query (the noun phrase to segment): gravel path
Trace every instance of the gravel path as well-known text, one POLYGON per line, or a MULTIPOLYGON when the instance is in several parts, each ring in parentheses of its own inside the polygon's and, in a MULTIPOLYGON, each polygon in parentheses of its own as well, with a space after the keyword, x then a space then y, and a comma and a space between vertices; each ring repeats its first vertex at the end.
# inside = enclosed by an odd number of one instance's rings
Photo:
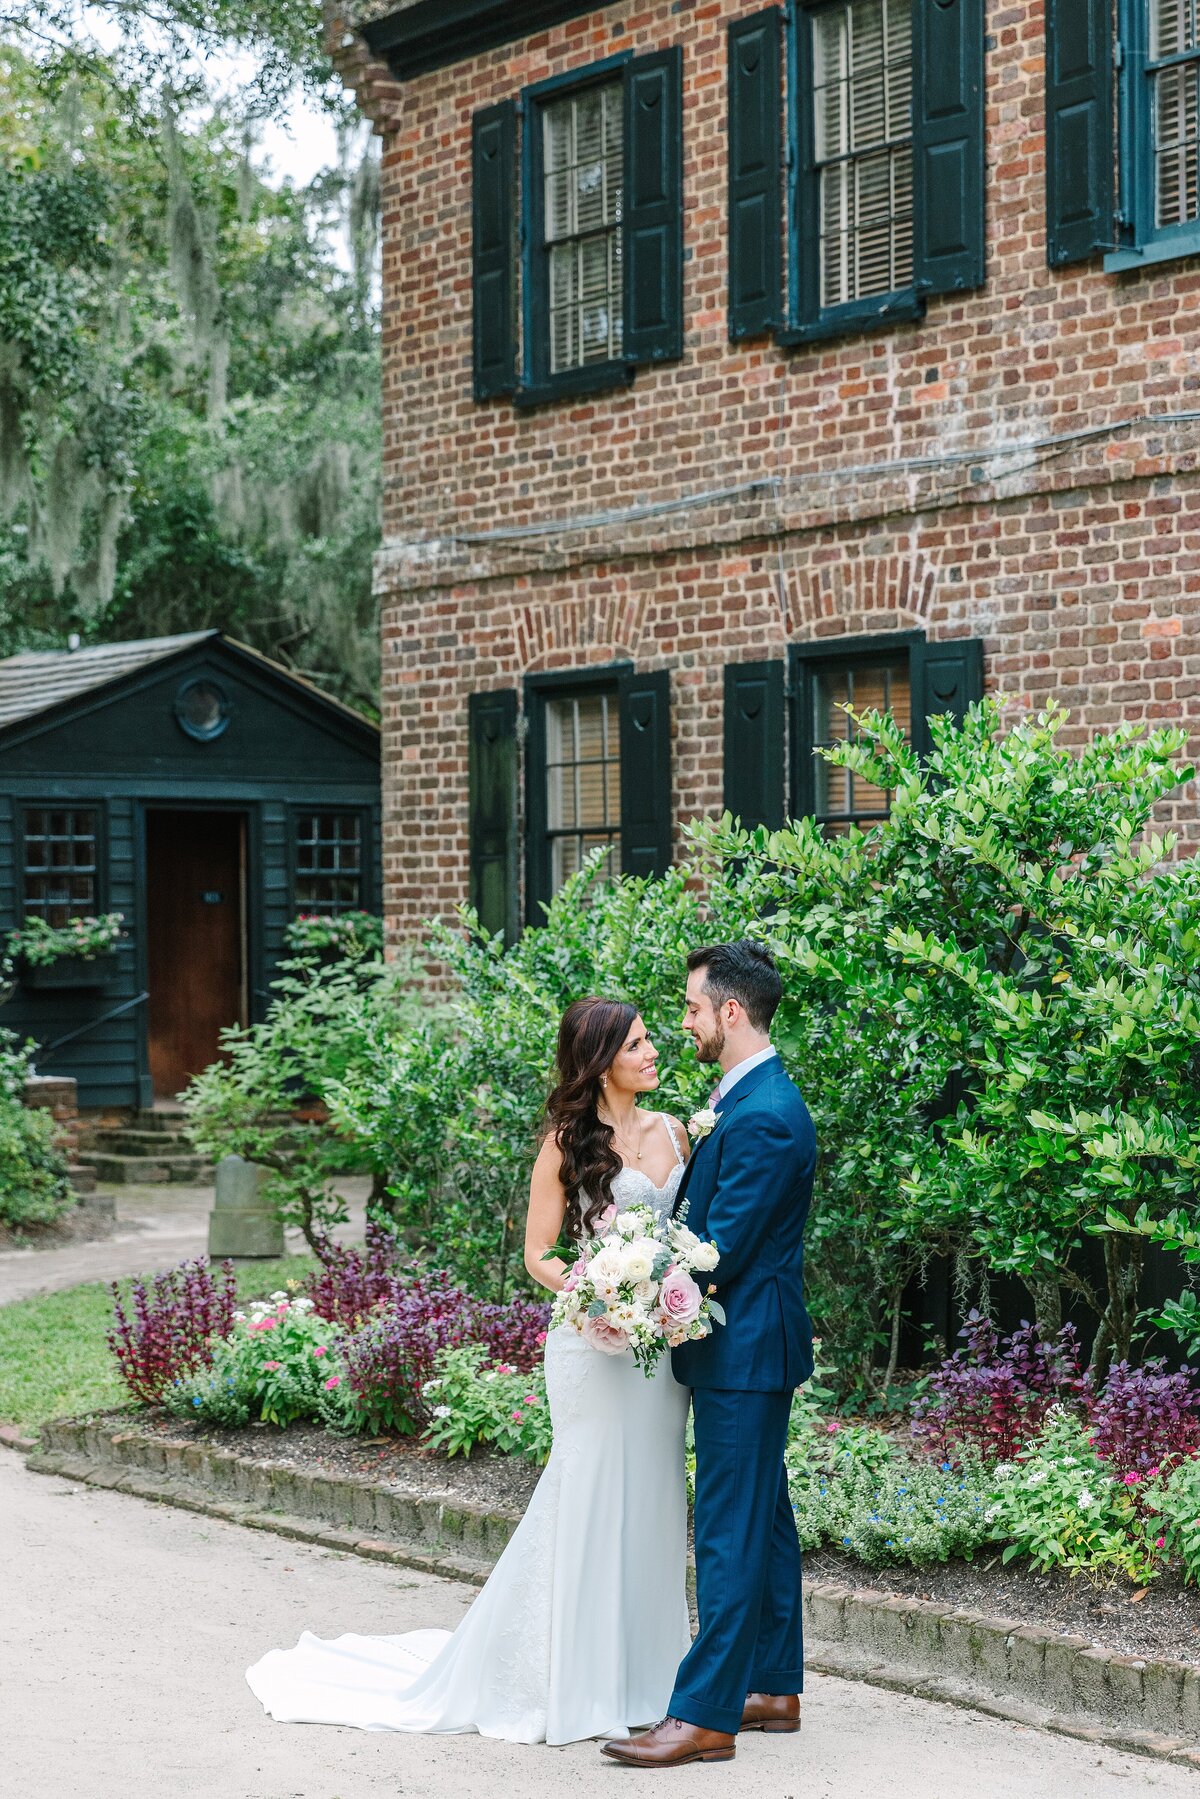
POLYGON ((291 1643, 303 1626, 331 1636, 347 1629, 382 1633, 457 1621, 471 1600, 471 1590, 447 1581, 365 1562, 29 1472, 16 1457, 0 1454, 0 1642, 3 1788, 23 1799, 191 1799, 457 1799, 559 1799, 570 1791, 697 1799, 1058 1799, 1197 1799, 1192 1773, 854 1683, 813 1677, 801 1737, 749 1737, 733 1764, 641 1778, 602 1761, 593 1744, 552 1751, 463 1738, 408 1737, 276 1724, 264 1717, 243 1682, 243 1669, 269 1645, 291 1643))
MULTIPOLYGON (((114 1195, 117 1206, 117 1232, 98 1240, 31 1249, 0 1250, 0 1305, 89 1282, 106 1281, 159 1271, 206 1252, 209 1213, 213 1202, 212 1186, 136 1185, 101 1189, 114 1195)), ((369 1178, 350 1177, 338 1185, 350 1202, 351 1222, 334 1235, 343 1238, 361 1237, 369 1178)), ((287 1251, 299 1254, 306 1248, 299 1232, 287 1232, 287 1251)))

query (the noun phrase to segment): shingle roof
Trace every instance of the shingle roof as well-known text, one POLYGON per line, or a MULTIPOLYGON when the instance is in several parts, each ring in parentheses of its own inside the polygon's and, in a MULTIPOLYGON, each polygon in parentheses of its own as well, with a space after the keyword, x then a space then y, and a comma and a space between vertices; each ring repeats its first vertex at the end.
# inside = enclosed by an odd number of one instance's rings
POLYGON ((0 661, 0 728, 37 714, 93 688, 100 687, 140 667, 166 657, 190 646, 221 634, 216 630, 207 630, 184 634, 82 648, 72 651, 26 652, 0 661))

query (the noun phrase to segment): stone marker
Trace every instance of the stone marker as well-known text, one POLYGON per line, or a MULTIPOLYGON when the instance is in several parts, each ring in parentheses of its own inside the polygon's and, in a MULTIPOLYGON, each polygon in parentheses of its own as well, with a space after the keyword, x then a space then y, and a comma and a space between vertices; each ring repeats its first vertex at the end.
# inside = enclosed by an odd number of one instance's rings
POLYGON ((231 1153, 218 1161, 215 1172, 215 1199, 209 1222, 208 1253, 211 1258, 278 1258, 285 1250, 283 1225, 262 1192, 271 1171, 231 1153))

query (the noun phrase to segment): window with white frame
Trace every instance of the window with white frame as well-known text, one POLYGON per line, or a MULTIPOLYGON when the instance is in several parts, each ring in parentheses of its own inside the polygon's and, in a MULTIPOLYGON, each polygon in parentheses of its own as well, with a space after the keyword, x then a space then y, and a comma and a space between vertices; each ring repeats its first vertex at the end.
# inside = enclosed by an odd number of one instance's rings
POLYGON ((548 260, 550 373, 555 374, 620 357, 622 348, 623 85, 620 80, 584 89, 542 106, 544 253, 548 260))

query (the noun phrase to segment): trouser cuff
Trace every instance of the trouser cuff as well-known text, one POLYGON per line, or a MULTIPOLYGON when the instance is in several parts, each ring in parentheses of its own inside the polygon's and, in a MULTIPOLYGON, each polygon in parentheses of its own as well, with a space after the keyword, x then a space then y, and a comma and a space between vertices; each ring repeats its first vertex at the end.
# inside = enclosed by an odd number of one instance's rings
POLYGON ((736 1710, 695 1698, 685 1694, 673 1693, 669 1704, 668 1715, 701 1728, 736 1735, 740 1727, 744 1704, 739 1703, 736 1710))
POLYGON ((773 1669, 764 1671, 756 1670, 752 1671, 748 1691, 778 1696, 799 1694, 803 1692, 804 1673, 802 1668, 783 1670, 773 1669))

